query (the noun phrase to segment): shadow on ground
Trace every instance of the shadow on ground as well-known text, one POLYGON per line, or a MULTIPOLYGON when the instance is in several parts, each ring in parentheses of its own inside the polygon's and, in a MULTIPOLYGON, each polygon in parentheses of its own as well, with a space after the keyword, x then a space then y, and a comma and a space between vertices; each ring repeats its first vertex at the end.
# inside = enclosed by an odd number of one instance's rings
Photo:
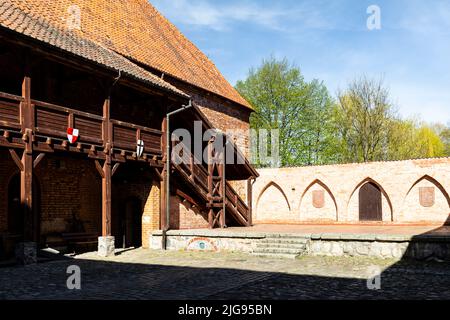
MULTIPOLYGON (((7 266, 0 269, 0 299, 80 299, 84 300, 101 299, 116 299, 125 300, 148 299, 173 300, 230 299, 244 300, 249 299, 278 299, 282 300, 327 299, 450 299, 450 261, 446 261, 445 252, 433 251, 429 247, 411 245, 404 258, 381 271, 378 291, 377 278, 368 280, 369 276, 337 277, 302 274, 302 269, 292 273, 253 271, 243 265, 242 269, 221 267, 217 268, 184 266, 155 263, 129 263, 104 260, 75 258, 41 251, 39 264, 24 266, 7 266), (80 266, 81 273, 81 290, 68 290, 67 285, 68 275, 67 268, 72 265, 80 266), (414 261, 407 258, 415 250, 424 250, 422 261, 414 261)), ((444 226, 416 237, 420 242, 429 235, 445 231, 444 226)), ((338 263, 330 267, 338 269, 343 266, 338 263)), ((261 263, 270 263, 270 260, 260 259, 261 263)), ((297 265, 302 268, 301 259, 297 265)))
POLYGON ((126 263, 58 257, 57 260, 21 267, 0 268, 0 299, 67 299, 71 300, 114 299, 132 300, 139 299, 183 300, 224 299, 286 299, 290 300, 309 299, 450 299, 450 264, 433 262, 423 263, 401 261, 385 270, 381 273, 381 290, 368 290, 367 279, 317 276, 276 272, 261 272, 241 269, 225 268, 206 268, 152 264, 126 263), (78 265, 81 271, 81 290, 68 290, 67 285, 68 275, 67 268, 71 265, 78 265))

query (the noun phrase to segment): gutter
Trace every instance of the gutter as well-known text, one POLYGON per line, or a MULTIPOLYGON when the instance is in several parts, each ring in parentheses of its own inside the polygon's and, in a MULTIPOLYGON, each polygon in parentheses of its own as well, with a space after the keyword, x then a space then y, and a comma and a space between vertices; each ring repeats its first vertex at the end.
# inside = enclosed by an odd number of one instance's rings
POLYGON ((188 105, 184 105, 179 109, 173 111, 166 114, 166 217, 165 215, 166 220, 165 227, 162 233, 162 246, 163 250, 167 250, 167 233, 170 229, 170 177, 171 165, 170 146, 171 142, 170 135, 170 117, 181 112, 193 107, 192 101, 190 98, 188 105))

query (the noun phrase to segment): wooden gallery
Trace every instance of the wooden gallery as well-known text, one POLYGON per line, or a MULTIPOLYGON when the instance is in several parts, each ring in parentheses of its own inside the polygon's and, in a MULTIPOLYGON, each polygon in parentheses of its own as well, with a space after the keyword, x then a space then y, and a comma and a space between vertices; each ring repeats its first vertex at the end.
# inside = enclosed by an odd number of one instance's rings
MULTIPOLYGON (((0 8, 0 256, 5 259, 15 255, 25 263, 34 261, 40 248, 70 248, 95 246, 104 257, 113 253, 115 248, 148 246, 150 233, 155 230, 240 226, 251 225, 251 184, 258 174, 248 161, 248 137, 237 140, 223 132, 228 128, 247 130, 252 108, 223 77, 211 61, 190 42, 146 0, 53 0, 1 0, 0 8), (193 133, 195 124, 201 122, 201 132, 217 127, 209 140, 201 142, 208 155, 197 160, 193 154, 182 154, 189 159, 188 163, 175 163, 167 155, 180 142, 170 138, 173 130, 181 128, 193 133), (239 164, 225 164, 219 161, 214 142, 219 135, 224 143, 231 144, 234 158, 246 159, 239 164)), ((193 150, 189 144, 184 150, 193 150)))

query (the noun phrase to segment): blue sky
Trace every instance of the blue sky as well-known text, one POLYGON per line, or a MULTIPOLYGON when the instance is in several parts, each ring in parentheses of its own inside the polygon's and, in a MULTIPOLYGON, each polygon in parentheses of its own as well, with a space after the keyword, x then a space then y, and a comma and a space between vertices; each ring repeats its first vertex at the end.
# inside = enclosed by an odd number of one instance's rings
POLYGON ((340 88, 344 89, 348 82, 359 75, 366 74, 372 77, 382 77, 390 90, 393 101, 404 117, 421 116, 424 121, 450 123, 450 0, 370 0, 284 0, 280 1, 256 0, 150 0, 152 4, 175 25, 214 62, 230 83, 234 85, 237 80, 245 78, 250 67, 257 67, 263 59, 273 55, 278 58, 286 57, 300 68, 306 80, 322 79, 333 95, 340 88), (368 30, 366 22, 369 16, 366 9, 371 5, 377 5, 381 11, 381 30, 368 30))

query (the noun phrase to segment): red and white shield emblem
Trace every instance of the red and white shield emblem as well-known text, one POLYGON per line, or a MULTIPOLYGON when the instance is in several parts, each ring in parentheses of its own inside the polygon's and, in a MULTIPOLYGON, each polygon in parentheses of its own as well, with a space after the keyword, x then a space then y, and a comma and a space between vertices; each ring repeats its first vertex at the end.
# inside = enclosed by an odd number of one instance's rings
POLYGON ((74 143, 78 140, 79 134, 79 130, 77 129, 72 128, 68 128, 67 131, 67 137, 69 141, 72 145, 74 143))

